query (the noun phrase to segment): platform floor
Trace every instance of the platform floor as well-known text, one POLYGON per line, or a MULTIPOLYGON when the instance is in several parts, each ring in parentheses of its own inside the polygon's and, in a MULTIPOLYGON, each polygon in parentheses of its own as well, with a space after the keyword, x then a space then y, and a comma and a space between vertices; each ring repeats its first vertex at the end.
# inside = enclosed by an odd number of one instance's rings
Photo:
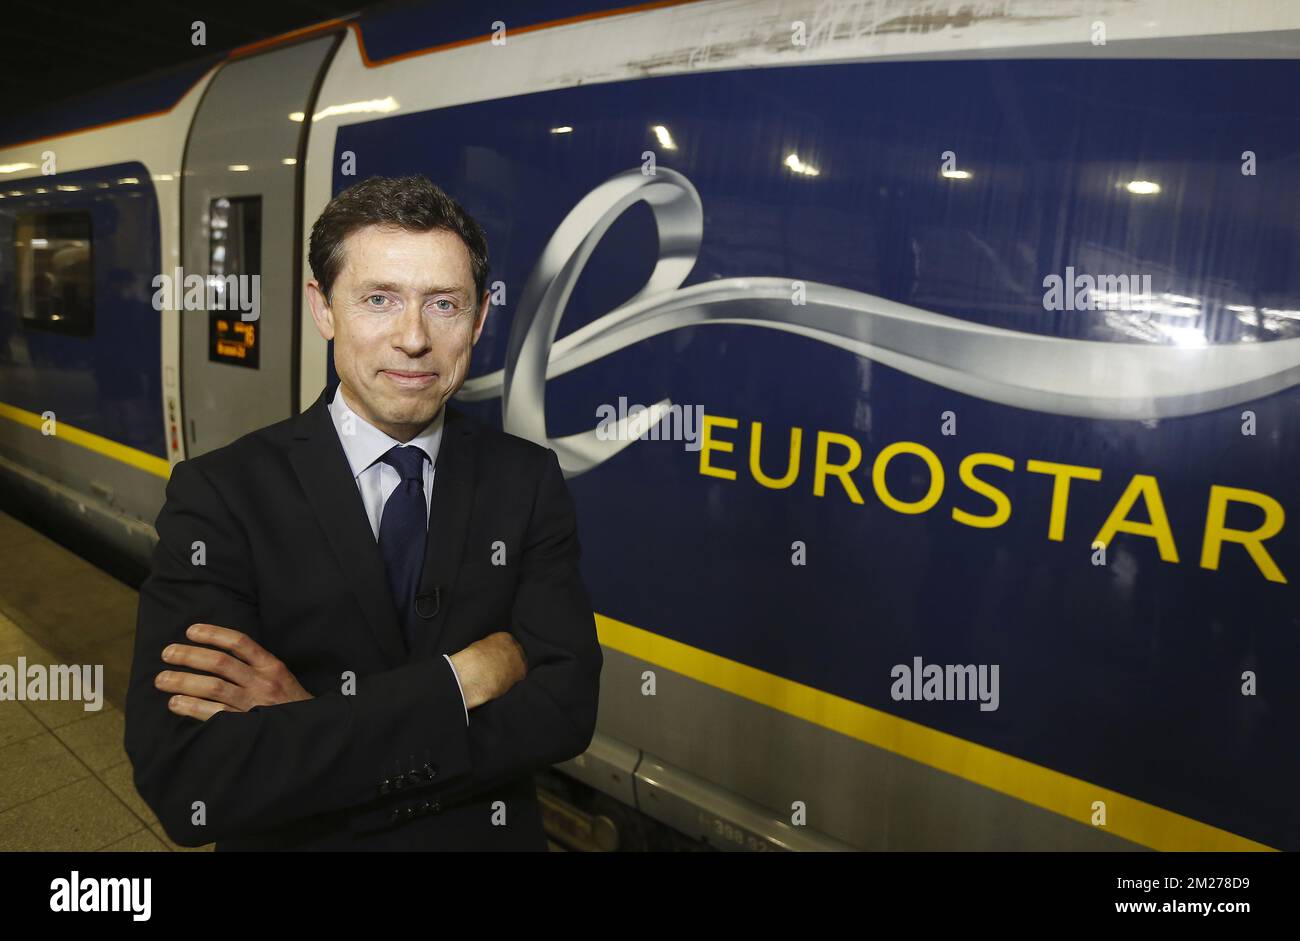
POLYGON ((35 530, 5 514, 0 514, 0 663, 17 667, 20 655, 30 664, 103 664, 104 699, 102 710, 86 711, 82 702, 0 700, 0 851, 209 851, 214 847, 184 848, 171 842, 132 784, 132 768, 123 747, 123 708, 132 657, 138 593, 35 530))

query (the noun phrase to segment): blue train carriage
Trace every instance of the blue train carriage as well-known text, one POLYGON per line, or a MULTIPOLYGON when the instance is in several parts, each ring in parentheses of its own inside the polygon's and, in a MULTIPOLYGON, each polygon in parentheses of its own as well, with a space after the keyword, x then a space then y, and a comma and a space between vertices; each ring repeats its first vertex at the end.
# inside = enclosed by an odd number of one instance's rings
POLYGON ((1137 2, 1097 15, 1094 4, 1006 2, 991 16, 903 4, 694 3, 611 9, 577 1, 504 5, 498 22, 416 5, 325 24, 53 113, 0 150, 1 467, 8 482, 144 559, 170 465, 302 409, 337 378, 302 297, 307 226, 333 194, 365 176, 424 173, 455 195, 488 229, 495 303, 459 402, 479 418, 556 449, 579 507, 585 567, 606 659, 598 734, 589 752, 561 768, 601 808, 628 808, 721 848, 1261 849, 1299 847, 1297 720, 1296 491, 1300 317, 1296 231, 1300 14, 1277 4, 1187 2, 1170 23, 1167 5, 1137 2), (182 290, 187 273, 258 276, 260 309, 211 310, 182 290))

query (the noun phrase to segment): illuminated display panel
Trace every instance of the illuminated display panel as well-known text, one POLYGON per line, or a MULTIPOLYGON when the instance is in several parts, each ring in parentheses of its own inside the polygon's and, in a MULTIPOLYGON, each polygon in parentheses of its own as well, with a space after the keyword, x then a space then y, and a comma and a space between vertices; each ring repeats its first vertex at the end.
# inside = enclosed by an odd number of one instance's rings
POLYGON ((260 314, 260 298, 255 295, 260 291, 261 245, 261 196, 248 197, 222 197, 212 200, 209 207, 210 252, 208 282, 209 339, 208 360, 256 369, 260 361, 259 326, 257 319, 243 319, 254 313, 260 314))

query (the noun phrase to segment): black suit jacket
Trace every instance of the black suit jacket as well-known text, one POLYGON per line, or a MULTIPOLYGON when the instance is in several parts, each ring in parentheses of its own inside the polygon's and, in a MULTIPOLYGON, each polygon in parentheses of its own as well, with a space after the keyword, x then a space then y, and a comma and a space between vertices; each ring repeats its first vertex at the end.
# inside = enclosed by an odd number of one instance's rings
POLYGON ((217 841, 217 849, 546 849, 532 771, 584 752, 594 732, 602 658, 589 599, 581 579, 574 508, 553 450, 479 425, 448 405, 433 488, 428 546, 421 584, 423 643, 408 653, 391 599, 381 557, 323 393, 307 411, 174 467, 156 526, 159 537, 150 575, 141 588, 134 659, 126 704, 125 748, 133 764, 135 785, 173 841, 190 847, 217 841), (315 699, 216 715, 204 722, 170 713, 167 693, 154 687, 163 649, 198 621, 242 630, 284 662, 315 699), (444 657, 497 630, 509 630, 525 651, 529 674, 504 695, 471 711, 468 727, 456 678, 444 657), (492 564, 497 544, 504 546, 506 565, 492 564))

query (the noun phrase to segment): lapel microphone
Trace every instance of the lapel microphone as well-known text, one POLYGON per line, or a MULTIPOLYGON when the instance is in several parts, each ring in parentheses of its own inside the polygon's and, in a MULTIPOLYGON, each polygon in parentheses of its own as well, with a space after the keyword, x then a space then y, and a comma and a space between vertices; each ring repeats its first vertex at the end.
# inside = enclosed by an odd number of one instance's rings
POLYGON ((431 593, 419 594, 415 595, 415 608, 417 615, 423 619, 432 619, 437 615, 440 608, 440 587, 435 587, 431 593))

